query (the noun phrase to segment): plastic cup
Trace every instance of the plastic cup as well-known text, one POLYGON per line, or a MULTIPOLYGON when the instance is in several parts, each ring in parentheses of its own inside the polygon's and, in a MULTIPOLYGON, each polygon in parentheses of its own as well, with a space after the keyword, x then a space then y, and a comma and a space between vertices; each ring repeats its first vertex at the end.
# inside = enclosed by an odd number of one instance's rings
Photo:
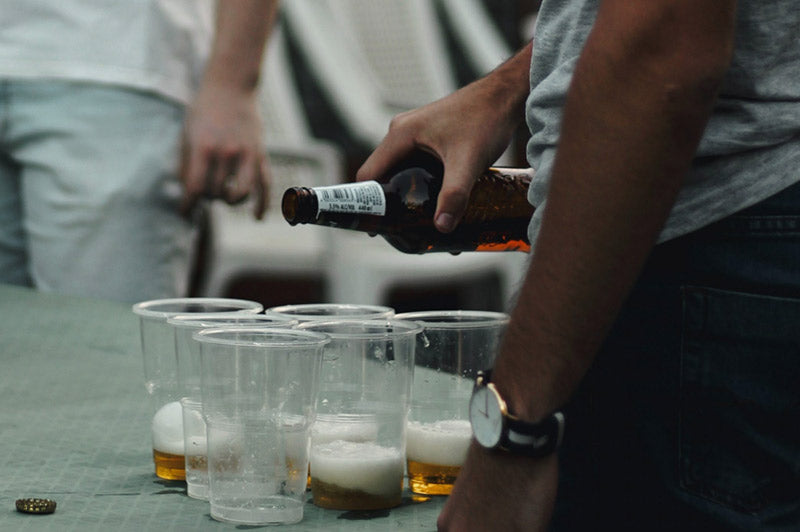
POLYGON ((153 417, 152 426, 153 452, 156 476, 169 480, 185 480, 184 466, 182 409, 180 404, 181 392, 178 385, 177 364, 173 327, 166 322, 169 318, 180 314, 225 313, 243 313, 254 314, 263 311, 263 305, 257 302, 238 299, 218 298, 175 298, 145 301, 133 305, 133 312, 139 317, 141 345, 144 367, 145 386, 153 417))
POLYGON ((397 319, 412 320, 423 325, 424 331, 416 350, 416 364, 411 406, 407 430, 406 451, 409 487, 413 493, 429 495, 446 495, 451 493, 454 482, 466 457, 472 436, 468 413, 468 407, 477 371, 492 367, 509 318, 505 313, 477 311, 423 311, 399 314, 397 319))
POLYGON ((388 319, 395 315, 394 309, 386 306, 358 304, 320 303, 311 304, 302 304, 286 305, 268 308, 265 312, 266 315, 278 314, 296 319, 301 323, 312 321, 317 321, 369 319, 388 319))
POLYGON ((261 328, 293 328, 298 324, 297 320, 282 315, 214 313, 209 314, 188 314, 173 316, 166 321, 172 326, 173 330, 177 363, 177 375, 179 390, 182 397, 189 397, 196 401, 200 401, 200 345, 192 336, 201 329, 238 327, 261 328))
POLYGON ((310 434, 315 412, 323 347, 329 340, 324 334, 292 329, 233 327, 197 331, 194 336, 201 344, 201 396, 203 419, 206 424, 208 491, 212 519, 249 525, 284 524, 299 522, 302 518, 306 488, 310 434))
POLYGON ((195 332, 209 328, 232 327, 290 328, 296 325, 297 321, 287 317, 277 315, 267 316, 263 314, 227 313, 210 314, 190 314, 171 317, 167 321, 173 328, 177 361, 178 382, 183 410, 183 432, 187 495, 193 498, 208 500, 208 477, 206 463, 206 427, 202 418, 200 358, 200 344, 192 337, 195 332))
POLYGON ((405 433, 413 374, 416 337, 423 329, 418 323, 393 320, 367 320, 313 321, 300 324, 297 329, 325 333, 332 339, 324 351, 320 392, 317 404, 317 418, 312 432, 310 473, 313 501, 319 507, 343 510, 373 510, 394 507, 401 503, 404 475, 405 433))
POLYGON ((208 499, 207 440, 206 435, 206 426, 202 416, 202 402, 185 396, 180 401, 182 411, 185 465, 185 478, 187 485, 187 495, 192 498, 204 500, 208 499))

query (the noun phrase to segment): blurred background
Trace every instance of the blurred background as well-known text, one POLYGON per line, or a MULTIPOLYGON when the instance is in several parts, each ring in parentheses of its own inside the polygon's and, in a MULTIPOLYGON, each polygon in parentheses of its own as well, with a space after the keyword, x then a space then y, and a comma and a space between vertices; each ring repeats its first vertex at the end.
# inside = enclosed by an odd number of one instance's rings
MULTIPOLYGON (((217 201, 211 204, 204 225, 201 248, 193 278, 191 295, 240 297, 260 301, 267 307, 286 303, 341 302, 390 305, 399 312, 430 309, 508 310, 528 257, 518 252, 404 255, 380 239, 360 233, 313 226, 289 226, 280 213, 280 197, 290 186, 317 186, 353 181, 356 171, 385 134, 392 116, 438 99, 492 70, 531 38, 538 0, 287 0, 281 3, 281 14, 265 54, 261 94, 266 142, 273 174, 270 208, 263 221, 253 220, 249 204, 232 207, 217 201)), ((522 128, 497 165, 526 166, 524 151, 528 131, 522 128)))

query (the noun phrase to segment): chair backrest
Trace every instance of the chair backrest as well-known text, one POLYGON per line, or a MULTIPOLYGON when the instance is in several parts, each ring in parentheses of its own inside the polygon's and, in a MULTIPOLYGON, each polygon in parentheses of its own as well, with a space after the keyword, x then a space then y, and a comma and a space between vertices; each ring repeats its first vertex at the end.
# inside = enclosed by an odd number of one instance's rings
POLYGON ((406 0, 393 2, 369 0, 326 0, 337 23, 352 40, 359 54, 377 80, 384 103, 399 110, 411 109, 445 96, 456 88, 455 77, 449 59, 441 27, 432 2, 428 0, 406 0))
POLYGON ((299 98, 292 74, 283 27, 279 22, 274 29, 267 47, 262 64, 262 81, 259 93, 259 100, 264 126, 264 133, 267 143, 274 141, 285 143, 293 142, 300 143, 312 137, 309 125, 299 98))
POLYGON ((373 0, 292 0, 282 3, 287 29, 321 90, 353 136, 369 146, 376 146, 385 134, 392 116, 442 97, 456 88, 455 76, 449 61, 441 26, 432 3, 428 0, 377 1, 373 0))
POLYGON ((477 78, 485 75, 512 55, 513 51, 495 23, 491 19, 484 5, 478 0, 437 0, 446 23, 452 30, 456 43, 477 78))

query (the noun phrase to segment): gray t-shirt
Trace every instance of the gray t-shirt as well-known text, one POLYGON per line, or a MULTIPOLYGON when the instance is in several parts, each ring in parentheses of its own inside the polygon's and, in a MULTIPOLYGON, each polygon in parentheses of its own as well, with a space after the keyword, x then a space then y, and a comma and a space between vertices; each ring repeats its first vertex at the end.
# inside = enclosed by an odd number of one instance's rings
MULTIPOLYGON (((725 78, 712 115, 698 149, 696 157, 669 218, 659 238, 660 242, 685 234, 758 202, 800 180, 800 0, 779 0, 771 2, 740 0, 738 4, 735 48, 732 64, 725 78)), ((529 191, 529 199, 537 208, 529 229, 531 242, 535 242, 541 218, 560 129, 562 107, 575 64, 595 18, 598 0, 544 0, 537 18, 530 75, 532 88, 526 105, 526 119, 532 135, 527 148, 528 161, 538 174, 529 191)))

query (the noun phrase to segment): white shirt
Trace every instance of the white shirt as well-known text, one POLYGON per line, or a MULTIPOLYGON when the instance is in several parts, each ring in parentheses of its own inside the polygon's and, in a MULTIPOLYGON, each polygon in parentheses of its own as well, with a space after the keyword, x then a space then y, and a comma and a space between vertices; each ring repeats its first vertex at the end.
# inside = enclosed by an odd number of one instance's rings
POLYGON ((197 87, 210 50, 214 27, 214 0, 0 0, 0 78, 57 79, 105 83, 154 92, 187 104, 197 87))

